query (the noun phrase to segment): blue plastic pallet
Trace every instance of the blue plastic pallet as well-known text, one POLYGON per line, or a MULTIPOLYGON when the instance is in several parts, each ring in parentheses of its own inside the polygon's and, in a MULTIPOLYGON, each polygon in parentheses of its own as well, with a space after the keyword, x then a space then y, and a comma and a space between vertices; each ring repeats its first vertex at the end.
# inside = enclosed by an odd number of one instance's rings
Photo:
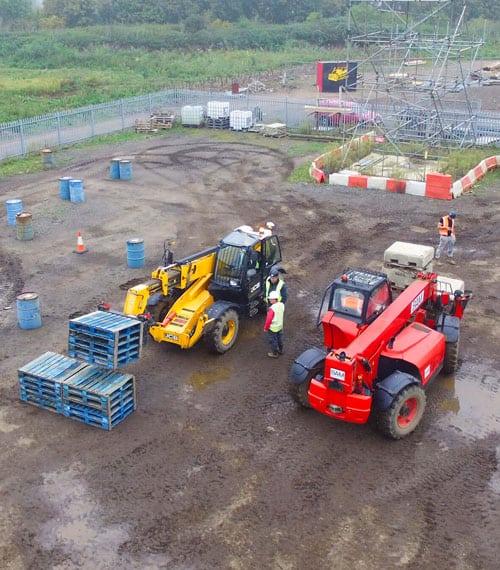
POLYGON ((62 413, 61 384, 64 380, 87 365, 73 358, 51 352, 47 352, 18 369, 18 376, 21 401, 58 413, 62 413))
POLYGON ((89 364, 87 368, 81 370, 65 382, 62 386, 63 415, 97 427, 110 430, 136 409, 136 392, 135 377, 130 374, 115 372, 98 367, 89 364))
POLYGON ((99 427, 103 429, 110 430, 113 428, 131 414, 135 409, 135 403, 131 401, 126 405, 121 407, 110 415, 106 415, 85 406, 74 404, 64 404, 63 414, 70 419, 74 419, 95 427, 99 427))
POLYGON ((73 357, 110 369, 116 369, 129 363, 137 361, 141 356, 143 340, 143 323, 135 318, 120 314, 104 311, 97 311, 92 313, 70 320, 69 327, 68 354, 73 357))
POLYGON ((91 425, 109 430, 122 421, 136 409, 136 383, 133 375, 113 371, 55 353, 46 353, 18 370, 21 400, 91 425))
POLYGON ((22 401, 56 413, 62 413, 62 400, 58 395, 34 390, 20 386, 20 397, 22 401))

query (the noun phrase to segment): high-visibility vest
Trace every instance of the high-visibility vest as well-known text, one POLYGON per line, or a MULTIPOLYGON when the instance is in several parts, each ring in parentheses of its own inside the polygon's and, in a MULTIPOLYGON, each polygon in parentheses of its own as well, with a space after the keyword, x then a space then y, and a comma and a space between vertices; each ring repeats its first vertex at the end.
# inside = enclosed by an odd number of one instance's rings
POLYGON ((448 236, 448 231, 451 230, 451 236, 455 238, 454 224, 454 220, 451 216, 447 215, 441 218, 438 227, 440 236, 448 236))
POLYGON ((279 301, 272 305, 272 309, 274 314, 270 327, 269 327, 272 332, 278 332, 283 329, 284 317, 284 304, 279 301))
POLYGON ((363 300, 356 296, 352 295, 353 296, 347 296, 343 298, 341 302, 343 307, 350 310, 354 311, 358 314, 361 315, 363 304, 363 300))
MULTIPOLYGON (((281 279, 278 279, 278 281, 274 290, 278 293, 279 296, 278 301, 280 302, 282 301, 281 290, 284 283, 281 279)), ((266 284, 265 297, 266 301, 268 300, 271 284, 270 278, 266 279, 266 284)))

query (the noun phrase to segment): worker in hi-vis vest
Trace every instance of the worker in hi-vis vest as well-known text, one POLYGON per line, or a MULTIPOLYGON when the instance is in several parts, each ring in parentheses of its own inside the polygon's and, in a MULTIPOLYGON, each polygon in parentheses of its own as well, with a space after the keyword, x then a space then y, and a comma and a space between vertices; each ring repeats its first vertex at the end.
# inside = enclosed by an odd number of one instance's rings
POLYGON ((284 272, 284 270, 273 267, 270 272, 266 280, 265 285, 265 300, 268 306, 270 305, 269 300, 269 296, 272 291, 278 291, 278 300, 284 304, 285 304, 288 298, 288 293, 286 285, 280 275, 280 272, 284 272))
POLYGON ((276 358, 283 353, 283 335, 284 313, 285 307, 283 302, 279 301, 279 295, 277 291, 271 291, 269 298, 270 306, 268 309, 264 330, 267 332, 270 349, 268 356, 272 358, 276 358))
POLYGON ((450 263, 455 264, 453 257, 455 242, 456 241, 455 234, 455 224, 456 212, 451 211, 448 215, 441 217, 438 224, 439 238, 439 243, 435 253, 435 257, 438 261, 445 249, 450 263))

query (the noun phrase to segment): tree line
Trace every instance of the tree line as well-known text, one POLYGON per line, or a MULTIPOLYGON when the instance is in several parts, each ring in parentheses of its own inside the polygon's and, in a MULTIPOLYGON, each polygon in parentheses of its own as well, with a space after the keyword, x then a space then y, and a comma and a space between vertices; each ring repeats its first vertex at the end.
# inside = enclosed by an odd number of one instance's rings
MULTIPOLYGON (((211 23, 230 24, 245 20, 264 22, 270 24, 290 24, 324 19, 343 18, 349 9, 351 0, 256 0, 147 0, 53 0, 0 0, 0 27, 10 29, 77 27, 118 24, 181 24, 193 29, 199 29, 211 23)), ((498 20, 497 0, 449 0, 452 11, 459 12, 466 6, 465 15, 466 20, 482 18, 489 20, 498 20)), ((405 2, 390 2, 392 7, 404 16, 410 8, 414 12, 423 14, 433 9, 431 2, 412 3, 405 2)), ((375 6, 385 4, 374 0, 367 0, 363 2, 353 1, 354 8, 360 18, 369 16, 375 6)))

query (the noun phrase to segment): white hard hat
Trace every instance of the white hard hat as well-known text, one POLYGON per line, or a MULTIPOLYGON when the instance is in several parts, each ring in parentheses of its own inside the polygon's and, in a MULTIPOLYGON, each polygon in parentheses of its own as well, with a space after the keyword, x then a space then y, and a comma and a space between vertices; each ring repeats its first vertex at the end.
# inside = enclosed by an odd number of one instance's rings
POLYGON ((241 231, 246 233, 250 233, 254 231, 252 227, 248 225, 243 225, 234 229, 234 231, 241 231))
POLYGON ((269 300, 274 299, 278 300, 279 298, 279 294, 278 292, 274 290, 269 293, 269 300))

